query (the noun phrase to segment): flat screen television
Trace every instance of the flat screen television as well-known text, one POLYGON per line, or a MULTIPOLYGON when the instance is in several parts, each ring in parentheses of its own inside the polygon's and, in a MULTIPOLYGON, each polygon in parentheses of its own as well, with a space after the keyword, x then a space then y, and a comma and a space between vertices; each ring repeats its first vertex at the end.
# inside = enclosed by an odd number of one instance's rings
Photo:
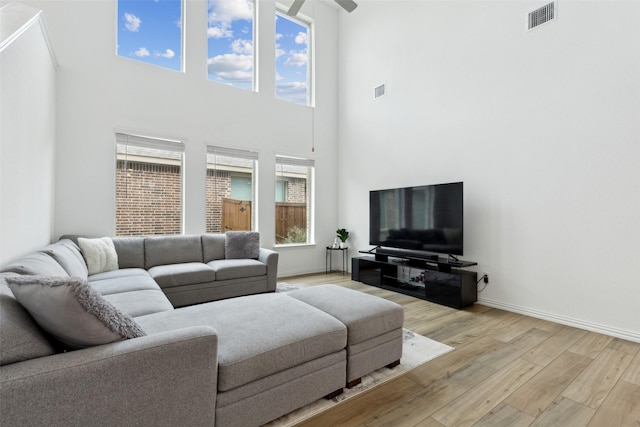
POLYGON ((401 256, 403 251, 414 256, 427 255, 431 253, 453 255, 463 255, 463 182, 450 183, 370 191, 370 245, 380 247, 377 252, 382 253, 385 248, 402 249, 397 254, 401 256))

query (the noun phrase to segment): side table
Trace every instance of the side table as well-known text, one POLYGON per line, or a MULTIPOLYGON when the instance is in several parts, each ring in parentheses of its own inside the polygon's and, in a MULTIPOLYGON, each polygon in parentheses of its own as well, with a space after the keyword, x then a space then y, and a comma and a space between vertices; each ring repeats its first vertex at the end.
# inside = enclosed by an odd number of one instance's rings
POLYGON ((348 264, 348 247, 340 248, 341 247, 335 248, 331 246, 326 246, 325 267, 325 274, 332 271, 332 255, 331 257, 333 251, 341 251, 342 259, 342 274, 344 275, 346 271, 346 268, 348 264))

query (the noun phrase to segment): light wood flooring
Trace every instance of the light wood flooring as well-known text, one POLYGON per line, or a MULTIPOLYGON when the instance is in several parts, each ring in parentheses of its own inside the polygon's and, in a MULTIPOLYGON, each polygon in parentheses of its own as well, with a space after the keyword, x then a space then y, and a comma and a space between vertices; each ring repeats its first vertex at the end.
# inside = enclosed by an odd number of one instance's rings
POLYGON ((379 296, 401 304, 405 310, 405 327, 430 338, 454 346, 455 350, 421 366, 398 378, 347 401, 300 424, 304 426, 552 426, 571 427, 575 426, 640 427, 640 344, 476 304, 466 310, 456 310, 411 297, 352 281, 348 275, 332 273, 284 278, 280 280, 300 287, 331 283, 379 296))

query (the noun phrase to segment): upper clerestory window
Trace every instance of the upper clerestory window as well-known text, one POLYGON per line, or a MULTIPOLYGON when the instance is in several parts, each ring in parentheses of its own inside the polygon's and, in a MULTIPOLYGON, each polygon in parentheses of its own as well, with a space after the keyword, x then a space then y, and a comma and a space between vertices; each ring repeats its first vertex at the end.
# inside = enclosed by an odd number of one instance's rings
POLYGON ((249 90, 256 90, 255 77, 256 62, 255 47, 255 4, 253 0, 208 0, 208 24, 207 28, 208 48, 207 66, 208 78, 213 81, 249 90))
POLYGON ((313 105, 312 94, 311 39, 312 35, 310 23, 298 18, 287 16, 285 12, 278 9, 276 13, 276 97, 291 102, 304 105, 313 105))
POLYGON ((183 50, 183 31, 184 25, 183 0, 118 0, 117 5, 118 24, 117 31, 117 55, 141 61, 180 72, 184 71, 183 50))

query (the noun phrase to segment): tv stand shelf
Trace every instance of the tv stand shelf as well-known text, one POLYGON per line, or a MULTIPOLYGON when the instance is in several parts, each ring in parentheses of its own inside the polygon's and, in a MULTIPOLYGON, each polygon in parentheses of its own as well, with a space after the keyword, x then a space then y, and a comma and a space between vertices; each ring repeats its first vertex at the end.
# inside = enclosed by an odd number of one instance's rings
MULTIPOLYGON (((397 258, 391 255, 377 254, 371 254, 352 258, 352 280, 359 281, 374 286, 412 296, 458 309, 466 307, 477 301, 477 273, 461 269, 478 263, 466 261, 452 262, 445 258, 432 258, 426 259, 414 257, 407 257, 397 258), (410 272, 409 277, 404 277, 398 272, 408 270, 410 272)), ((360 253, 370 253, 364 251, 360 253)))

